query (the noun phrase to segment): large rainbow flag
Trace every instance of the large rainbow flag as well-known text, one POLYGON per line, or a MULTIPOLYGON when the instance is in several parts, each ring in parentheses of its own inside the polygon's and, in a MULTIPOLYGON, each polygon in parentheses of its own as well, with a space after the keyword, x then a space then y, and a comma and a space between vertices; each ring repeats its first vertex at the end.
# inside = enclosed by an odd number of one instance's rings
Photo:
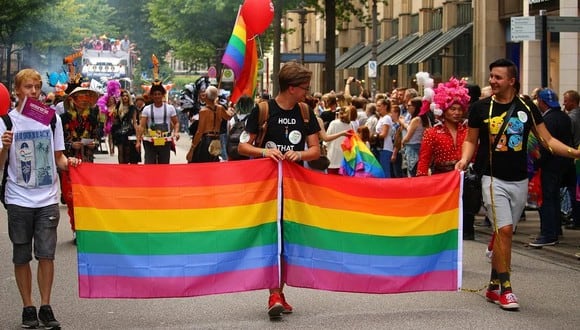
POLYGON ((428 177, 393 179, 358 178, 326 175, 286 162, 278 164, 268 159, 235 162, 173 165, 119 165, 85 164, 71 170, 77 227, 79 294, 85 298, 150 298, 194 296, 253 290, 277 287, 282 278, 288 285, 326 290, 368 293, 457 290, 461 283, 461 217, 460 206, 461 174, 455 171, 428 177))
POLYGON ((398 179, 367 179, 325 175, 298 167, 285 164, 283 180, 283 252, 285 266, 284 280, 291 286, 337 291, 375 293, 396 293, 416 291, 439 291, 458 290, 461 282, 461 234, 459 229, 460 209, 460 181, 461 174, 457 171, 426 177, 398 179))
POLYGON ((279 282, 279 252, 277 232, 278 204, 278 170, 269 162, 254 162, 249 175, 242 175, 249 170, 246 162, 231 162, 224 168, 217 164, 128 166, 124 165, 85 164, 71 171, 75 208, 80 298, 149 298, 194 296, 277 287, 279 282))

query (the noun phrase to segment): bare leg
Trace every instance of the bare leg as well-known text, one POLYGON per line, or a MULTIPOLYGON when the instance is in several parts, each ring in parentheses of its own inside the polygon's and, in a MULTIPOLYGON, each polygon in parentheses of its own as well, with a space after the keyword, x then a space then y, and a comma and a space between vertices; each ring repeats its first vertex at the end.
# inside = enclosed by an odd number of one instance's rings
POLYGON ((18 288, 20 293, 24 308, 25 307, 34 305, 32 299, 32 276, 31 272, 30 263, 22 265, 14 265, 14 271, 18 288))
POLYGON ((511 251, 512 247, 513 227, 512 225, 508 225, 499 229, 494 241, 492 261, 492 267, 497 270, 498 273, 505 273, 511 271, 511 251))
POLYGON ((40 259, 38 267, 38 274, 37 278, 41 299, 41 305, 50 305, 50 300, 52 287, 54 275, 54 265, 53 260, 47 259, 40 259))

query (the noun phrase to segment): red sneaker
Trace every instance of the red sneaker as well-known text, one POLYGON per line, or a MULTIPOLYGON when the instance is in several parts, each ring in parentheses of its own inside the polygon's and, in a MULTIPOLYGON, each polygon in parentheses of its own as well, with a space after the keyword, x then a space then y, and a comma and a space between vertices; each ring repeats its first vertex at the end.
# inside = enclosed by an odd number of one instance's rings
POLYGON ((488 302, 493 302, 491 303, 499 304, 500 296, 500 290, 493 290, 487 289, 486 292, 485 296, 488 302))
POLYGON ((499 304, 502 309, 509 310, 515 310, 519 309, 520 306, 518 302, 517 298, 513 292, 509 291, 507 291, 500 295, 499 300, 499 304))
POLYGON ((287 302, 283 293, 280 293, 280 295, 284 309, 282 312, 282 313, 287 314, 289 314, 293 312, 293 307, 289 304, 287 302))
POLYGON ((269 297, 268 311, 268 315, 272 318, 277 318, 281 317, 281 314, 284 310, 283 301, 281 297, 280 293, 271 293, 269 297))

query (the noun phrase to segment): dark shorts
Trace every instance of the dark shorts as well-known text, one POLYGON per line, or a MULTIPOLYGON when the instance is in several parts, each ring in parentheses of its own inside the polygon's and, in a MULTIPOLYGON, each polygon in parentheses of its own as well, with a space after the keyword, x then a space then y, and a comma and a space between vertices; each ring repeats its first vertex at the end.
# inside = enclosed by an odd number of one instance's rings
POLYGON ((10 204, 7 207, 9 236, 13 246, 13 263, 17 265, 26 264, 32 260, 32 247, 34 242, 34 255, 36 259, 54 259, 57 240, 57 231, 60 215, 58 204, 37 208, 28 208, 10 204))

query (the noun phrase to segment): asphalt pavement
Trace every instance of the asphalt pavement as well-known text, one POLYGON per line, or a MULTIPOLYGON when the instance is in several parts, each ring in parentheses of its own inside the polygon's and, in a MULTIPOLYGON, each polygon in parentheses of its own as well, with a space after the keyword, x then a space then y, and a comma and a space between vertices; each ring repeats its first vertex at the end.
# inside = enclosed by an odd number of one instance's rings
MULTIPOLYGON (((540 253, 544 255, 551 254, 569 259, 570 262, 577 263, 578 258, 575 255, 580 252, 580 230, 574 230, 566 229, 563 225, 563 235, 559 236, 557 245, 551 246, 546 246, 538 248, 527 245, 534 240, 540 234, 540 220, 538 210, 526 210, 526 215, 525 220, 518 223, 513 239, 513 243, 514 247, 519 247, 530 250, 532 252, 540 253)), ((477 215, 475 221, 476 225, 475 230, 478 239, 489 239, 493 231, 492 227, 484 225, 484 215, 477 215)))
MULTIPOLYGON (((462 281, 464 290, 457 292, 422 292, 387 295, 332 292, 291 287, 285 288, 286 296, 295 309, 294 313, 277 322, 271 322, 266 316, 267 290, 187 298, 163 299, 82 299, 78 297, 77 256, 66 214, 66 206, 61 205, 61 219, 55 267, 55 275, 52 303, 55 314, 65 329, 373 329, 577 329, 580 322, 578 302, 580 262, 572 258, 580 242, 580 233, 565 230, 560 245, 540 249, 526 248, 526 244, 539 232, 539 222, 536 211, 527 211, 527 221, 522 222, 516 233, 512 261, 512 283, 521 305, 520 312, 502 312, 497 305, 486 302, 481 290, 487 283, 490 264, 483 254, 492 229, 483 227, 476 227, 476 241, 464 241, 462 247, 462 281)), ((8 237, 5 211, 0 214, 0 256, 0 329, 19 329, 21 304, 11 265, 11 245, 8 237)), ((176 153, 171 156, 171 163, 185 163, 185 156, 190 142, 186 135, 177 144, 176 153)), ((116 163, 116 156, 97 154, 97 163, 116 163)), ((38 302, 38 291, 33 280, 34 300, 38 302)), ((33 261, 33 278, 36 278, 36 263, 33 261)))

